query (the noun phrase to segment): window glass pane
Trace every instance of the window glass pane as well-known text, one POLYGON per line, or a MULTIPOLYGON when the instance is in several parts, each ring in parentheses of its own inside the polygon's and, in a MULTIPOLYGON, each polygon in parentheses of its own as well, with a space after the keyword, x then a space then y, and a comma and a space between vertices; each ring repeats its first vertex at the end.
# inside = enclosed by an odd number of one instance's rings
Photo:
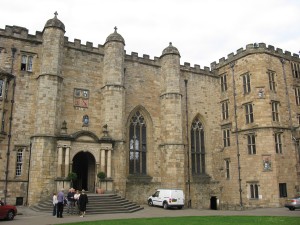
POLYGON ((142 152, 142 174, 146 174, 146 152, 142 152))
POLYGON ((191 158, 192 170, 193 174, 198 174, 205 173, 205 152, 204 133, 202 124, 199 119, 195 119, 193 123, 192 122, 191 133, 191 158))
POLYGON ((196 158, 194 153, 193 152, 191 156, 192 166, 192 173, 195 174, 196 172, 195 168, 196 164, 196 160, 195 162, 196 158))
POLYGON ((147 166, 147 148, 146 141, 147 143, 146 136, 146 125, 143 117, 138 110, 133 117, 131 119, 131 123, 129 129, 129 153, 130 151, 129 157, 130 161, 129 166, 129 173, 132 174, 146 174, 147 166))
POLYGON ((31 56, 28 57, 28 62, 27 71, 32 71, 32 63, 33 57, 31 56))
POLYGON ((0 97, 4 96, 3 95, 3 86, 4 82, 1 78, 0 83, 0 97))

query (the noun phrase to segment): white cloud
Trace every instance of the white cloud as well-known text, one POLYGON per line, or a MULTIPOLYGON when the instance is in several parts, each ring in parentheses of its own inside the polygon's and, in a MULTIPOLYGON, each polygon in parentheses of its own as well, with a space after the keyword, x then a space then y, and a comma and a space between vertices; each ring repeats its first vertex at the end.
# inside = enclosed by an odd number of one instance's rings
POLYGON ((66 35, 70 40, 81 39, 84 45, 87 41, 93 42, 94 46, 104 43, 107 36, 114 31, 112 27, 117 26, 119 33, 124 37, 126 44, 125 48, 128 55, 131 51, 138 52, 140 56, 147 53, 152 58, 160 56, 164 48, 171 42, 181 52, 181 63, 188 62, 209 67, 211 62, 216 61, 232 52, 251 43, 262 42, 297 54, 300 49, 300 32, 299 28, 300 14, 300 1, 294 0, 266 0, 262 1, 256 0, 165 0, 113 0, 107 1, 87 0, 83 1, 77 0, 28 0, 24 1, 18 0, 1 0, 0 13, 0 28, 4 29, 6 25, 14 25, 26 27, 32 35, 37 31, 42 31, 47 20, 53 18, 53 12, 58 11, 58 18, 66 25, 66 35))

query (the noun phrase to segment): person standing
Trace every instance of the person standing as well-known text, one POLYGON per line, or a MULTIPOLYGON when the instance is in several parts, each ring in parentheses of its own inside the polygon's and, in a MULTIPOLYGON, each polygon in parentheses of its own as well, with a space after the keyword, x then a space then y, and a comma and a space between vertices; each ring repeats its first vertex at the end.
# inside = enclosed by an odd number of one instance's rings
POLYGON ((77 189, 75 195, 74 193, 75 206, 77 214, 80 214, 79 203, 78 204, 80 195, 79 189, 78 191, 77 189))
POLYGON ((57 194, 55 193, 53 193, 53 216, 56 216, 57 212, 57 205, 58 201, 57 198, 57 194))
POLYGON ((79 200, 79 205, 80 213, 81 213, 80 217, 84 217, 86 212, 86 206, 88 202, 88 198, 86 194, 85 195, 85 190, 83 189, 80 195, 79 200))
POLYGON ((58 193, 57 198, 58 203, 57 204, 57 218, 63 218, 62 213, 63 215, 64 199, 64 189, 60 189, 62 190, 58 193))
POLYGON ((74 199, 74 189, 72 188, 70 189, 69 190, 69 191, 67 195, 67 203, 68 207, 67 212, 69 214, 73 214, 75 200, 74 199))

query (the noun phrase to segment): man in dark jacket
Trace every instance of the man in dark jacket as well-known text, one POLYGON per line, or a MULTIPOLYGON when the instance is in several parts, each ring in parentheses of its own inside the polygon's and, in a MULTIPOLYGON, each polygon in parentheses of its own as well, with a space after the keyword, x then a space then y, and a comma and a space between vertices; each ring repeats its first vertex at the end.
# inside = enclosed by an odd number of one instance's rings
POLYGON ((58 193, 57 198, 57 218, 62 218, 64 203, 64 189, 60 189, 62 190, 58 193))
POLYGON ((73 191, 76 191, 72 188, 70 189, 69 190, 69 191, 67 195, 67 204, 68 206, 67 213, 72 214, 74 213, 74 207, 75 201, 74 196, 75 192, 73 191))

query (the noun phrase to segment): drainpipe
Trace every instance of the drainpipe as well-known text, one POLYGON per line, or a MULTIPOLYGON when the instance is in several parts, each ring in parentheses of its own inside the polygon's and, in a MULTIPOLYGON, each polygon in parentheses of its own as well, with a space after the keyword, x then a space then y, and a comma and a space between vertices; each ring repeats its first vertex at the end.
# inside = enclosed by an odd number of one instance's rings
MULTIPOLYGON (((8 177, 9 168, 10 152, 11 137, 12 123, 13 110, 14 102, 14 96, 15 92, 16 80, 15 76, 13 76, 13 90, 12 94, 11 107, 11 111, 9 121, 9 125, 8 140, 8 144, 6 158, 7 162, 6 160, 5 178, 4 197, 4 201, 6 204, 7 195, 8 177)), ((11 48, 12 52, 12 56, 11 69, 11 74, 13 75, 13 71, 15 55, 17 49, 14 47, 11 48)))
POLYGON ((28 179, 27 183, 27 187, 26 194, 27 192, 26 197, 26 201, 25 205, 29 206, 28 205, 29 191, 29 184, 30 174, 31 160, 32 144, 31 140, 30 139, 30 143, 29 156, 29 162, 28 166, 27 179, 28 179))
POLYGON ((236 87, 235 83, 234 70, 235 63, 234 61, 230 63, 230 65, 232 73, 233 88, 234 106, 235 127, 236 144, 237 148, 237 152, 238 170, 238 177, 239 189, 240 207, 243 208, 242 193, 241 176, 240 156, 239 141, 238 133, 237 116, 237 111, 236 94, 236 87))
POLYGON ((185 87, 186 103, 186 143, 187 155, 188 167, 187 165, 188 173, 188 208, 192 207, 191 206, 190 183, 190 167, 189 150, 189 137, 188 120, 188 102, 187 85, 188 81, 189 80, 185 79, 185 87))
POLYGON ((283 75, 284 77, 285 89, 288 106, 289 120, 289 127, 292 133, 293 130, 292 123, 291 108, 289 96, 288 89, 287 80, 285 70, 285 65, 284 67, 285 61, 282 57, 280 60, 282 64, 283 75))

